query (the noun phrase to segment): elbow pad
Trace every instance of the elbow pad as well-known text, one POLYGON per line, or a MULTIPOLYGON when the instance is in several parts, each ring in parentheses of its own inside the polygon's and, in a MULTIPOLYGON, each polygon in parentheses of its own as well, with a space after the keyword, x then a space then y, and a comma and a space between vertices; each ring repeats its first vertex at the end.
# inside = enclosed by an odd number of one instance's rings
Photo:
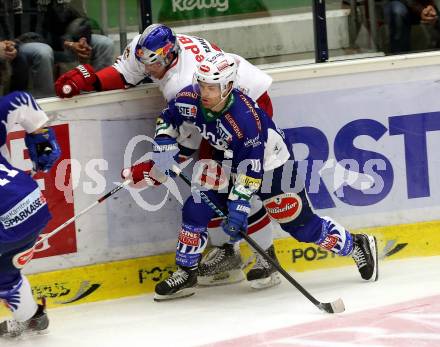
POLYGON ((123 77, 113 66, 110 66, 100 70, 96 74, 100 85, 97 89, 101 91, 120 89, 125 89, 126 84, 123 77))

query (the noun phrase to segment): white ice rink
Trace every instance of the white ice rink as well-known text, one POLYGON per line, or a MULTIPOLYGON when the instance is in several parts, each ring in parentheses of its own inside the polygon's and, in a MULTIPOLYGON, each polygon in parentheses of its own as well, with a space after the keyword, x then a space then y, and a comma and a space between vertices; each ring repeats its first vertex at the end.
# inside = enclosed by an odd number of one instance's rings
POLYGON ((51 323, 49 334, 10 340, 0 340, 0 347, 114 347, 161 346, 331 346, 339 347, 354 346, 440 346, 440 257, 423 258, 382 262, 378 282, 374 283, 362 282, 355 266, 336 269, 292 274, 296 279, 320 301, 332 301, 339 297, 343 298, 346 308, 344 314, 332 315, 321 312, 285 280, 277 287, 260 291, 251 290, 247 283, 211 288, 200 288, 194 297, 167 302, 155 303, 150 295, 49 310, 51 323))

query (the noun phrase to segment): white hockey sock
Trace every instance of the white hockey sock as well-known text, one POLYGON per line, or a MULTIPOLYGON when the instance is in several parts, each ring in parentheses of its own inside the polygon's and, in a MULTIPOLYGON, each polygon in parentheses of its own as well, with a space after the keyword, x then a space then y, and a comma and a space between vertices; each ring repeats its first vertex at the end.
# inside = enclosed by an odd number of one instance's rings
POLYGON ((15 320, 21 322, 25 321, 31 318, 37 312, 38 306, 34 299, 32 295, 31 287, 29 283, 27 278, 23 275, 21 275, 21 279, 19 283, 12 288, 9 292, 8 297, 6 300, 8 307, 11 311, 15 320))

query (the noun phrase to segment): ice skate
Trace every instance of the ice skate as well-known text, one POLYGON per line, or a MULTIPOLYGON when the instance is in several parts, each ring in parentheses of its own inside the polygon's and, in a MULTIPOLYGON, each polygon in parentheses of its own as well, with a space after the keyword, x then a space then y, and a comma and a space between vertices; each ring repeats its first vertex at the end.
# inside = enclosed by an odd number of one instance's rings
POLYGON ((187 297, 191 296, 195 294, 195 288, 197 285, 197 269, 192 269, 184 267, 178 267, 176 271, 167 279, 157 284, 155 288, 155 292, 154 301, 163 301, 187 297))
MULTIPOLYGON (((256 257, 256 261, 254 265, 247 274, 247 279, 250 283, 252 288, 257 289, 262 289, 272 287, 280 284, 281 280, 280 275, 277 270, 256 251, 252 249, 256 257)), ((272 245, 264 252, 278 263, 275 253, 274 246, 272 245)))
POLYGON ((362 278, 368 281, 378 281, 378 261, 377 242, 375 237, 364 234, 353 234, 353 239, 354 247, 352 255, 353 259, 354 259, 362 278))
POLYGON ((238 249, 234 249, 234 244, 225 243, 220 247, 215 247, 212 249, 204 256, 199 265, 198 272, 198 284, 204 286, 212 286, 236 283, 243 281, 245 277, 243 270, 243 263, 238 249))
POLYGON ((0 337, 16 337, 21 335, 25 335, 42 334, 46 333, 49 324, 49 320, 45 309, 46 303, 43 298, 42 304, 39 304, 37 311, 32 318, 28 320, 23 322, 19 322, 15 320, 7 320, 0 323, 0 337))

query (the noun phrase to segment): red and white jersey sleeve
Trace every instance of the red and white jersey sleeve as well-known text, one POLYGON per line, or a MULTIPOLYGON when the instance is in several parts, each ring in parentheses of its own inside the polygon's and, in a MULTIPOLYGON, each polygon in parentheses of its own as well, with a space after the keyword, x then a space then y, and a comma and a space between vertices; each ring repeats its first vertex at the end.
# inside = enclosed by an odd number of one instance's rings
POLYGON ((113 66, 124 78, 127 83, 132 85, 136 85, 144 79, 147 75, 145 71, 145 65, 136 59, 135 55, 135 51, 137 43, 139 39, 140 35, 135 36, 129 45, 128 44, 121 56, 119 56, 113 66))
POLYGON ((272 79, 269 75, 253 65, 244 58, 236 54, 228 53, 233 56, 238 63, 237 78, 237 88, 242 92, 247 95, 254 100, 257 100, 262 94, 268 90, 272 83, 272 79))

